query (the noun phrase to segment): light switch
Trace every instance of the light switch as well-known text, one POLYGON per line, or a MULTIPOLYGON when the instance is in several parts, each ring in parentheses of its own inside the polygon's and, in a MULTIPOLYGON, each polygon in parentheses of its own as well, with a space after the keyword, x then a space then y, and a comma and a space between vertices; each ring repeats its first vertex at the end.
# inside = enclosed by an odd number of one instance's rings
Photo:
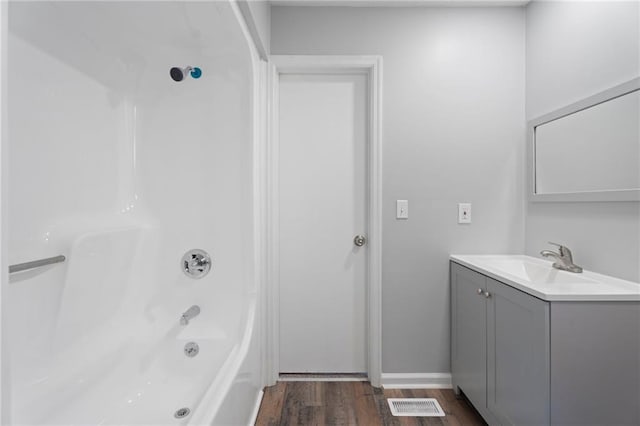
POLYGON ((408 219, 408 200, 397 200, 397 211, 396 218, 399 219, 408 219))
POLYGON ((461 224, 467 224, 471 223, 471 204, 469 203, 459 203, 458 206, 458 223, 461 224))

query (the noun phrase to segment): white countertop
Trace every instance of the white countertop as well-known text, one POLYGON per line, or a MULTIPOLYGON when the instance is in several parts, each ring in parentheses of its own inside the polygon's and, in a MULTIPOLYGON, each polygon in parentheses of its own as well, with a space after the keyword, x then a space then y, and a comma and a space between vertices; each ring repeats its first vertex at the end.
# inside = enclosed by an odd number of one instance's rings
POLYGON ((574 273, 557 270, 551 266, 553 262, 533 257, 522 255, 451 255, 450 259, 455 262, 536 297, 548 301, 640 301, 640 283, 620 279, 587 271, 580 273, 574 273))

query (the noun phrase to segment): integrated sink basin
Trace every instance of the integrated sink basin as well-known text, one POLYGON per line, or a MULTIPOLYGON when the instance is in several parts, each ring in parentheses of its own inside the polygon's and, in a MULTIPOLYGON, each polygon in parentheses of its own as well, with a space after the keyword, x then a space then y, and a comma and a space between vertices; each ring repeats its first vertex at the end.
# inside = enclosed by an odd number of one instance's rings
POLYGON ((529 283, 546 283, 551 284, 555 283, 559 284, 572 283, 594 283, 594 281, 585 277, 581 274, 561 271, 552 267, 550 262, 544 265, 525 259, 493 259, 491 262, 492 267, 502 272, 516 277, 529 283))
POLYGON ((481 273, 541 299, 549 301, 606 300, 640 300, 640 283, 632 282, 587 271, 580 273, 575 273, 559 270, 552 267, 552 262, 545 260, 523 255, 451 255, 450 260, 481 273))

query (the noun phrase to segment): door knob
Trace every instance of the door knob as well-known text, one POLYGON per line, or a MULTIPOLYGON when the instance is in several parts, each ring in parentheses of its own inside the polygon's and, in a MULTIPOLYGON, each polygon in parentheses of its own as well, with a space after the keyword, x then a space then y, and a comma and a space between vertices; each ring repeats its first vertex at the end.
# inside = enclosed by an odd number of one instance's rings
POLYGON ((354 241, 355 246, 360 247, 364 246, 366 243, 366 237, 362 235, 356 235, 354 238, 353 243, 354 241))

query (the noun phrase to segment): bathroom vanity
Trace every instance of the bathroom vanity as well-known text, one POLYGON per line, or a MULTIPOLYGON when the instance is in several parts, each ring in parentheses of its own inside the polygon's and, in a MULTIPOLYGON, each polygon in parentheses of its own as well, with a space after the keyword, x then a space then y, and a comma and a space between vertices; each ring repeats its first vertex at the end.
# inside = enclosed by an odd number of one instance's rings
POLYGON ((577 274, 553 269, 550 262, 532 257, 515 255, 489 256, 451 255, 450 263, 452 323, 451 338, 453 387, 458 394, 461 390, 489 424, 511 425, 536 424, 640 424, 640 284, 588 272, 577 274))

